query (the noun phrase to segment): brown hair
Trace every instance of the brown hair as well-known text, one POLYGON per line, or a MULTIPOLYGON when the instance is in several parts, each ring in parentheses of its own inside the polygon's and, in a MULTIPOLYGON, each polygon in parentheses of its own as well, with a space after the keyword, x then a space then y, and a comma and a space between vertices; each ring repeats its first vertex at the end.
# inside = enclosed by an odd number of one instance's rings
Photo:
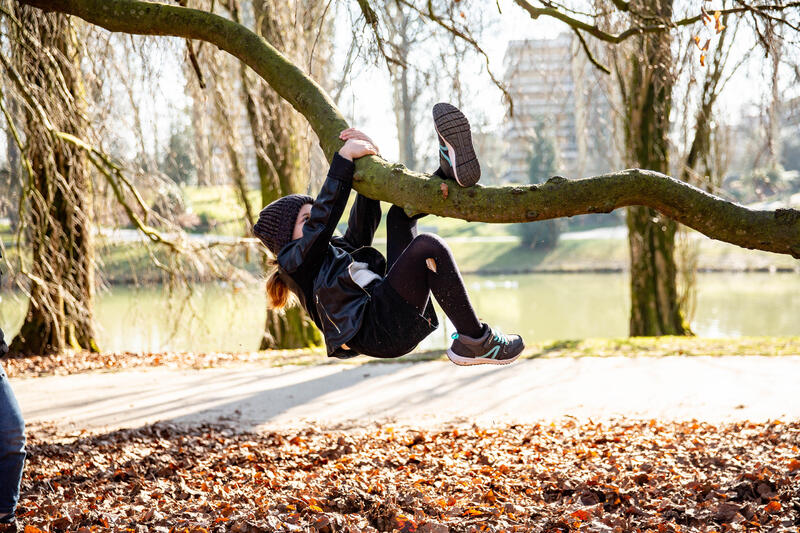
POLYGON ((277 265, 277 261, 272 260, 269 264, 274 267, 274 269, 269 277, 267 281, 266 287, 269 304, 272 308, 280 310, 286 307, 289 302, 291 294, 291 291, 281 277, 277 265))

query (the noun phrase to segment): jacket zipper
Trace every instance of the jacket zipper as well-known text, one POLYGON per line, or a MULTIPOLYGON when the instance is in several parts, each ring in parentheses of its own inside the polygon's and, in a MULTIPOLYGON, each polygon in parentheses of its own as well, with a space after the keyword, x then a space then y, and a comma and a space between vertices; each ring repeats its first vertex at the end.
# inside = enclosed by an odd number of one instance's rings
POLYGON ((316 295, 316 302, 319 307, 329 322, 336 328, 337 332, 341 333, 341 331, 336 324, 329 316, 326 309, 325 308, 321 303, 318 295, 316 295))

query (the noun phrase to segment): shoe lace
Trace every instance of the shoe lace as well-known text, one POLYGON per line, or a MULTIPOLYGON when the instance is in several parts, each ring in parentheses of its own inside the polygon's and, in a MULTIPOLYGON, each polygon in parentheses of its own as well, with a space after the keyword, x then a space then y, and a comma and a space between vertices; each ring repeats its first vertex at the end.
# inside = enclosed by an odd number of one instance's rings
POLYGON ((493 339, 494 342, 497 342, 503 345, 508 345, 510 342, 508 338, 499 330, 501 329, 497 329, 493 332, 495 333, 493 339))

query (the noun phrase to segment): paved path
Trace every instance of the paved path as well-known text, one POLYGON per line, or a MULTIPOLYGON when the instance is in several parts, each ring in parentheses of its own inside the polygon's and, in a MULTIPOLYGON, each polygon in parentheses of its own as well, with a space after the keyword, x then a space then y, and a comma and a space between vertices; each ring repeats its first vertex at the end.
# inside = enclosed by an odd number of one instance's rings
POLYGON ((158 368, 146 370, 21 379, 11 381, 29 425, 54 421, 60 429, 86 428, 96 430, 135 426, 160 420, 182 423, 230 422, 242 429, 284 428, 306 424, 352 427, 378 421, 397 424, 430 426, 444 423, 474 421, 484 424, 499 422, 535 422, 569 416, 598 419, 620 417, 716 420, 800 419, 800 357, 750 357, 580 358, 526 360, 506 367, 458 367, 447 362, 353 365, 337 364, 272 368, 254 365, 223 369, 181 371, 158 368))

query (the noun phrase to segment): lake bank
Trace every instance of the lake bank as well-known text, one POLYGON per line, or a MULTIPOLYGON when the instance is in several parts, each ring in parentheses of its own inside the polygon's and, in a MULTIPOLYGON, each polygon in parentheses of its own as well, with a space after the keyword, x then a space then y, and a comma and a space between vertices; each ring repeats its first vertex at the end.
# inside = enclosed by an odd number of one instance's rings
MULTIPOLYGON (((194 284, 190 290, 167 291, 162 286, 114 287, 98 294, 95 310, 99 346, 109 352, 157 353, 174 351, 203 353, 252 352, 258 348, 266 317, 266 297, 262 282, 256 280, 242 284, 194 284)), ((467 290, 481 318, 509 333, 520 333, 529 344, 562 339, 623 338, 628 334, 629 282, 627 274, 574 274, 464 275, 467 290)), ((750 336, 788 337, 800 335, 800 276, 793 273, 740 273, 736 274, 697 274, 697 298, 690 319, 692 330, 701 337, 732 338, 750 336)), ((17 332, 28 304, 22 293, 0 293, 0 325, 9 336, 17 332)), ((449 344, 453 327, 439 311, 441 326, 419 345, 419 350, 441 350, 449 344)))

